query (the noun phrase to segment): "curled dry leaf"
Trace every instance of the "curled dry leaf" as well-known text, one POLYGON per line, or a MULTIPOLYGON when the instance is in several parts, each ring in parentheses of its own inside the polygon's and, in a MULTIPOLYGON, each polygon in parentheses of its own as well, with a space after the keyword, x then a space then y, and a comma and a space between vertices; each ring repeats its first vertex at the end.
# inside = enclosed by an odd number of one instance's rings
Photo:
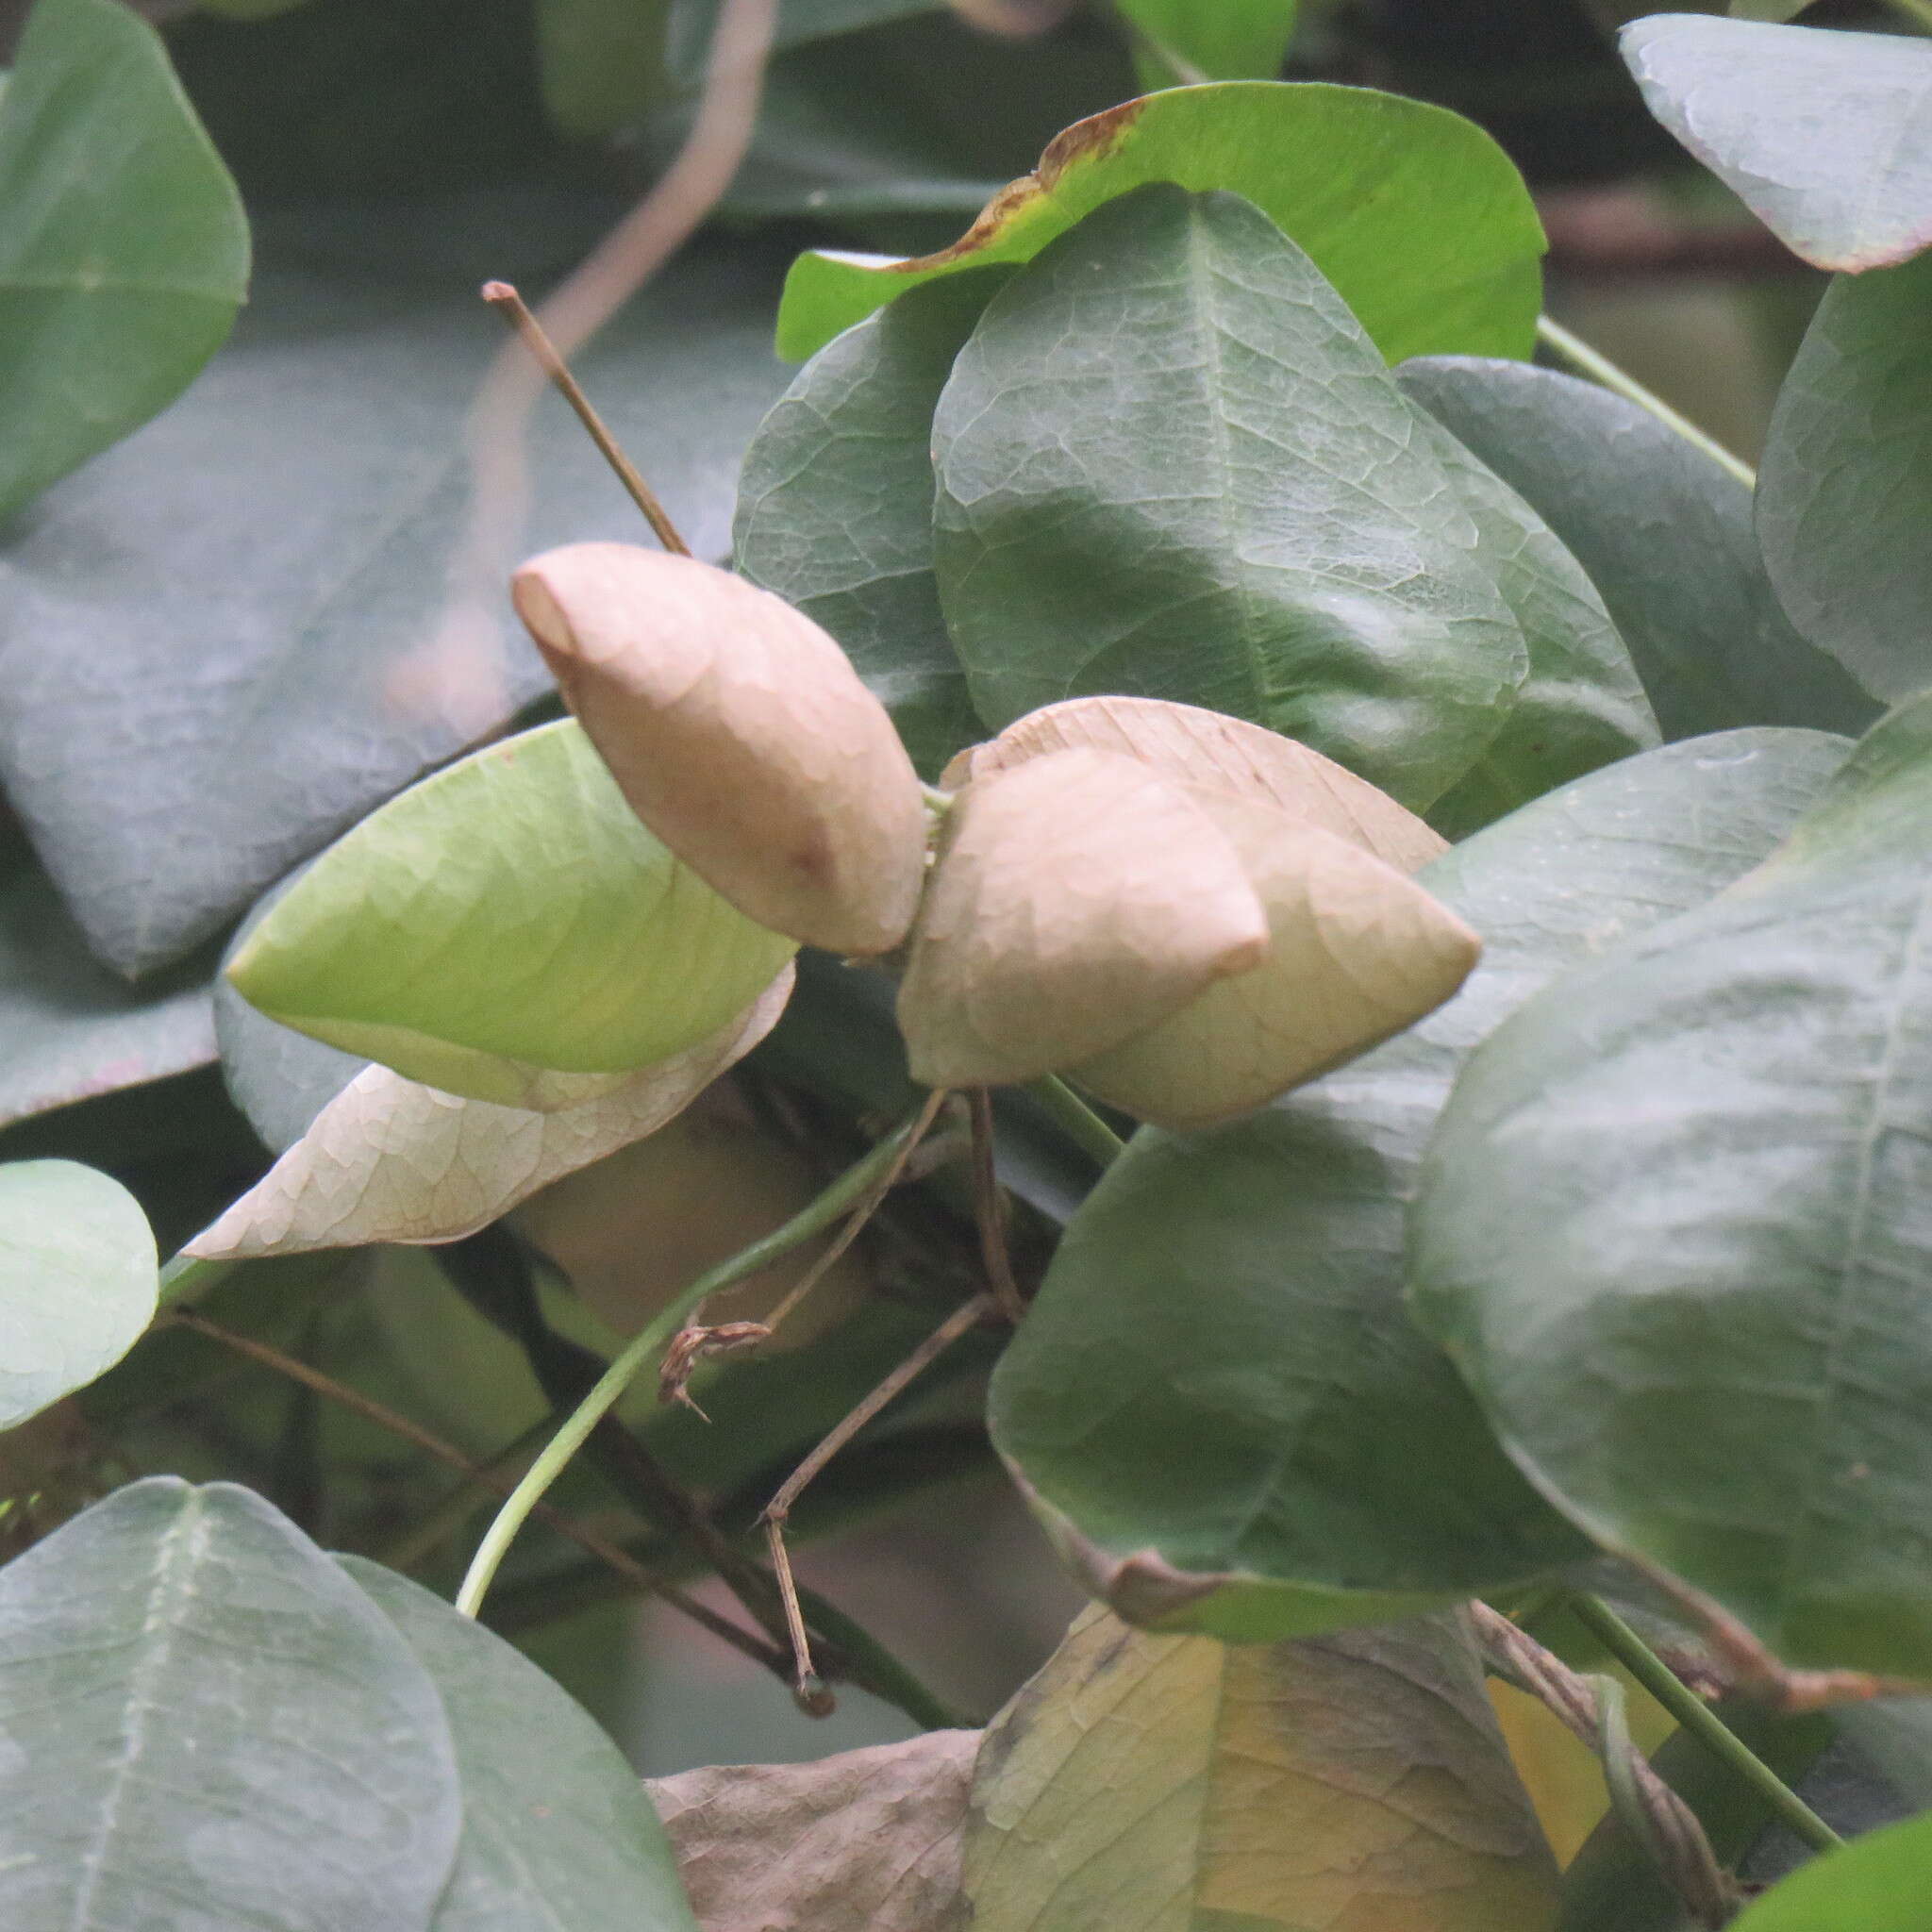
POLYGON ((1197 799, 1134 759, 1078 748, 1056 753, 969 784, 955 802, 914 937, 897 1007, 914 1076, 938 1088, 1019 1081, 1090 1058, 1158 1024, 1218 980, 1255 968, 1268 948, 1268 917, 1236 850, 1197 799))
POLYGON ((632 808, 663 842, 742 913, 777 932, 841 954, 873 955, 896 946, 912 922, 924 870, 924 812, 917 775, 890 719, 834 641, 802 613, 733 575, 695 559, 597 541, 550 551, 524 565, 512 583, 516 607, 632 808))
POLYGON ((1426 823, 1374 785, 1299 741, 1243 720, 1194 706, 1165 700, 1109 695, 1075 698, 1041 708, 1014 722, 994 740, 958 754, 943 777, 951 788, 1064 749, 1082 747, 1135 758, 1170 777, 1275 808, 1293 819, 1346 839, 1404 873, 1413 873, 1447 849, 1447 843, 1426 823))
POLYGON ((961 1838, 979 1731, 941 1730, 897 1743, 845 1753, 808 1764, 708 1767, 645 1784, 677 1856, 681 1876, 705 1932, 948 1932, 956 1924, 961 1838))
POLYGON ((661 1127, 772 1029, 790 996, 793 970, 789 964, 749 1009, 702 1043, 640 1073, 616 1090, 575 1107, 541 1112, 458 1098, 372 1065, 341 1092, 260 1182, 187 1246, 185 1253, 205 1259, 240 1259, 382 1242, 440 1242, 458 1239, 490 1223, 541 1188, 661 1127))
POLYGON ((1266 960, 1255 970, 1213 985, 1167 1020, 1069 1071, 1091 1093, 1141 1121, 1174 1129, 1194 1128, 1247 1111, 1382 1041, 1441 1005, 1458 990, 1482 951, 1479 937, 1441 902, 1391 866, 1328 832, 1291 822, 1274 809, 1196 791, 1236 848, 1267 909, 1270 936, 1266 960))

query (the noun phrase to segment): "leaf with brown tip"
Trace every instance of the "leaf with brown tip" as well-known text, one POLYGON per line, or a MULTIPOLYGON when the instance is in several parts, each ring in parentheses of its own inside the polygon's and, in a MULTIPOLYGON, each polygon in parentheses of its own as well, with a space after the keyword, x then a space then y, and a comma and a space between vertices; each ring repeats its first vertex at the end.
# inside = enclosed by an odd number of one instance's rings
POLYGON ((634 811, 665 844, 745 915, 779 933, 838 953, 866 955, 888 951, 902 940, 917 907, 924 863, 924 815, 918 777, 887 713, 830 636, 785 602, 710 564, 615 542, 566 545, 525 563, 512 581, 516 608, 634 811))

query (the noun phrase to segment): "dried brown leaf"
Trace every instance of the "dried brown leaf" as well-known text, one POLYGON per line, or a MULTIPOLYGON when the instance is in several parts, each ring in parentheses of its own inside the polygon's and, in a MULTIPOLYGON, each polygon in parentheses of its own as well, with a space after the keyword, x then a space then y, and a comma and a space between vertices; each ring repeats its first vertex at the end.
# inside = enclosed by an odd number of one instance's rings
POLYGON ((957 796, 914 935, 897 1009, 915 1077, 936 1087, 1019 1081, 1090 1058, 1151 1027, 1224 976, 1252 971, 1268 946, 1268 919, 1235 849, 1198 800, 1135 759, 1080 748, 1058 752, 972 782, 957 796))
POLYGON ((801 612, 733 575, 695 559, 600 541, 552 550, 524 565, 512 581, 515 605, 633 810, 665 844, 742 913, 775 931, 839 953, 864 955, 888 951, 904 938, 917 905, 924 867, 924 812, 918 778, 890 719, 834 641, 801 612))

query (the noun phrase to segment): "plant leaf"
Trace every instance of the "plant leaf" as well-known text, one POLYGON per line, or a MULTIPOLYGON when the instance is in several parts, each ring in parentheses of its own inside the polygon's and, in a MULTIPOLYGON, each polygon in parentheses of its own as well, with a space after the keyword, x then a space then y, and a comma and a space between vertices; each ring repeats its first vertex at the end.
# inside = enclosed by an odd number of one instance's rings
POLYGON ((706 1932, 763 1932, 776 1924, 794 1932, 939 1932, 958 1902, 960 1849, 978 1731, 941 1730, 895 1743, 847 1752, 808 1764, 712 1766, 645 1783, 668 1831, 706 1932))
MULTIPOLYGON (((441 629, 467 494, 462 422, 502 332, 475 297, 471 264, 480 235, 506 241, 519 210, 482 194, 311 220, 291 238, 264 242, 265 267, 236 338, 180 405, 48 494, 9 531, 0 580, 0 780, 98 956, 127 974, 155 970, 223 928, 276 879, 422 772, 497 728, 546 686, 536 654, 509 633, 508 601, 486 571, 487 605, 441 629)), ((646 450, 657 487, 700 555, 724 551, 738 455, 783 379, 763 330, 775 247, 711 246, 688 254, 580 358, 578 372, 630 447, 646 450)), ((636 514, 561 405, 544 402, 530 441, 531 543, 634 534, 636 514)), ((605 204, 555 194, 520 207, 520 222, 570 244, 605 204)))
POLYGON ((1741 483, 1634 404, 1576 377, 1511 361, 1443 357, 1407 363, 1398 374, 1402 388, 1533 507, 1589 575, 1628 648, 1667 741, 1750 725, 1780 725, 1859 733, 1882 708, 1836 661, 1794 632, 1772 589, 1752 526, 1752 494, 1741 483))
POLYGON ((761 425, 745 458, 735 525, 736 566, 747 578, 803 610, 837 640, 891 715, 920 772, 932 776, 979 728, 941 611, 933 569, 932 416, 956 357, 1008 270, 992 269, 957 275, 913 291, 844 332, 814 356, 761 425))
POLYGON ((1528 664, 1521 630, 1474 554, 1473 531, 1440 464, 1422 447, 1409 409, 1353 319, 1297 246, 1238 198, 1154 186, 1108 204, 1048 248, 996 296, 957 363, 935 417, 936 557, 942 603, 980 714, 995 726, 1069 694, 1122 691, 1210 706, 1300 740, 1418 809, 1460 779, 1502 725, 1528 664))
POLYGON ((803 360, 843 329, 924 280, 974 266, 1024 262, 1102 204, 1151 182, 1170 181, 1191 191, 1231 190, 1253 201, 1316 261, 1389 361, 1431 353, 1528 355, 1541 297, 1541 229, 1520 175, 1489 136, 1458 115, 1396 95, 1313 83, 1233 82, 1165 92, 1127 103, 1069 127, 1046 150, 1036 173, 1002 189, 961 240, 935 255, 894 263, 814 250, 799 258, 789 275, 779 318, 778 353, 803 360))
MULTIPOLYGON (((1878 695, 1896 702, 1932 684, 1932 560, 1923 538, 1932 515, 1932 258, 1835 282, 1827 290, 1777 398, 1757 499, 1757 528, 1771 579, 1797 628, 1878 695)), ((1932 42, 1910 42, 1928 56, 1928 103, 1932 103, 1932 42)))
POLYGON ((0 1164, 0 1331, 6 1338, 0 1359, 0 1431, 13 1427, 93 1379, 120 1359, 145 1330, 153 1315, 159 1282, 155 1240, 140 1205, 116 1180, 89 1167, 66 1160, 47 1159, 0 1164))
POLYGON ((419 1586, 379 1565, 350 1555, 336 1560, 391 1622, 438 1689, 446 1713, 462 1792, 463 1826, 453 1871, 430 1924, 435 1932, 696 1932, 665 1835, 638 1780, 603 1729, 550 1678, 503 1641, 419 1586))
POLYGON ((157 32, 118 0, 41 0, 30 11, 0 108, 0 337, 11 345, 0 367, 0 518, 175 401, 227 334, 247 291, 250 237, 238 192, 181 91, 157 32))
POLYGON ((1495 1590, 1583 1554, 1583 1541, 1530 1491, 1506 1459, 1451 1366, 1414 1327, 1402 1305, 1404 1214, 1423 1149, 1460 1063, 1511 1009, 1560 973, 1732 882, 1773 849, 1845 758, 1846 742, 1821 734, 1752 730, 1651 752, 1579 780, 1477 835, 1424 873, 1423 883, 1484 936, 1485 956, 1458 996, 1395 1041, 1246 1121, 1194 1136, 1138 1135, 1071 1224, 1040 1294, 993 1376, 990 1416, 995 1444, 1036 1491, 1039 1508, 1098 1591, 1132 1619, 1244 1639, 1296 1635, 1495 1590))
POLYGON ((792 974, 789 965, 748 1010, 711 1038, 635 1075, 622 1086, 573 1107, 544 1113, 459 1098, 403 1078, 383 1066, 370 1067, 330 1102, 264 1178, 183 1250, 204 1259, 236 1259, 387 1241, 441 1242, 474 1232, 552 1181, 656 1130, 768 1032, 789 995, 792 974))
POLYGON ((1124 20, 1152 40, 1137 48, 1138 63, 1149 90, 1205 80, 1274 79, 1280 71, 1296 22, 1298 0, 1223 0, 1211 7, 1197 6, 1194 0, 1123 0, 1119 9, 1124 20), (1191 71, 1184 74, 1173 67, 1166 56, 1178 57, 1191 71))
POLYGON ((1560 785, 1659 741, 1657 723, 1628 652, 1588 575, 1537 512, 1427 411, 1398 372, 1398 387, 1424 407, 1416 414, 1477 532, 1478 546, 1525 639, 1529 669, 1507 718, 1474 767, 1432 808, 1433 823, 1452 838, 1459 838, 1560 785))
POLYGON ((1095 1608, 1083 1613, 1057 1653, 989 1728, 976 1769, 963 1866, 975 1932, 1303 1932, 1313 1926, 1380 1932, 1544 1932, 1556 1923, 1556 1872, 1498 1734, 1473 1644, 1459 1620, 1445 1616, 1317 1641, 1228 1648, 1210 1639, 1147 1637, 1095 1608))
POLYGON ((796 947, 734 910, 639 823, 579 726, 566 720, 485 749, 423 781, 363 822, 302 874, 254 930, 226 970, 231 984, 271 1018, 452 1092, 509 1107, 541 1107, 591 1096, 586 1082, 547 1080, 549 1072, 619 1079, 693 1047, 742 1010, 784 966, 796 947))
POLYGON ((1715 172, 1790 248, 1816 267, 1857 272, 1905 260, 1932 242, 1932 44, 1907 35, 1842 32, 1677 13, 1635 20, 1621 31, 1620 48, 1653 113, 1695 157, 1715 172))
POLYGON ((0 1126, 95 1095, 165 1077, 207 1064, 215 1053, 207 960, 195 959, 137 991, 95 962, 54 888, 24 841, 0 824, 0 1126))
POLYGON ((1915 1498, 1932 1475, 1932 1449, 1918 1421, 1932 1399, 1932 1332, 1920 1289, 1932 1263, 1932 1146, 1923 1129, 1932 1088, 1932 891, 1923 832, 1932 803, 1932 697, 1884 719, 1777 854, 1713 902, 1615 950, 1521 1009, 1471 1059, 1438 1126, 1411 1219, 1412 1284, 1418 1313, 1454 1356, 1511 1454, 1548 1495, 1600 1540, 1680 1574, 1792 1659, 1910 1676, 1932 1671, 1932 1536, 1915 1498))
POLYGON ((1923 1913, 1924 1874, 1932 1855, 1932 1818, 1917 1817, 1868 1834, 1801 1867, 1751 1905, 1734 1923, 1737 1932, 1914 1932, 1923 1913))
POLYGON ((533 16, 543 105, 552 125, 574 141, 604 141, 624 134, 672 90, 664 47, 672 0, 536 0, 533 16))
POLYGON ((62 1932, 79 1926, 367 1927, 426 1932, 457 1849, 462 1812, 447 1725, 435 1687, 382 1612, 277 1511, 243 1489, 156 1477, 128 1486, 69 1523, 0 1572, 0 1711, 11 1747, 0 1771, 0 1913, 13 1932, 62 1932))

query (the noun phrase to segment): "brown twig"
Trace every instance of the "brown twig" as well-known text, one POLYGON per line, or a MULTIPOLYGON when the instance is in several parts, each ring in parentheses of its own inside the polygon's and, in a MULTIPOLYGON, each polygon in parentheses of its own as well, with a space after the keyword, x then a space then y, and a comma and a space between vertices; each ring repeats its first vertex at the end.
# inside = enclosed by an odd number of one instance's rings
POLYGON ((993 1111, 991 1091, 982 1086, 970 1091, 974 1213, 983 1261, 993 1300, 1010 1324, 1017 1325, 1024 1317, 1026 1306, 1012 1274, 1008 1244, 1005 1208, 996 1174, 993 1111))
MULTIPOLYGON (((1625 1785, 1642 1809, 1641 1839, 1656 1856, 1664 1875, 1701 1924, 1712 1928, 1725 1926, 1741 1903, 1737 1889, 1721 1868, 1697 1816, 1624 1738, 1612 1788, 1625 1785)), ((1525 1632, 1486 1604, 1474 1602, 1470 1607, 1478 1642, 1491 1672, 1540 1701, 1590 1749, 1601 1756, 1617 1743, 1613 1726, 1608 1740, 1596 1689, 1525 1632)))
MULTIPOLYGON (((163 1320, 191 1330, 268 1368, 359 1416, 463 1474, 465 1480, 502 1497, 510 1493, 515 1478, 475 1463, 460 1451, 408 1418, 279 1349, 223 1327, 192 1308, 175 1307, 163 1320)), ((681 1590, 656 1577, 618 1545, 546 1504, 540 1504, 532 1513, 595 1558, 639 1591, 658 1596, 758 1663, 785 1678, 788 1661, 781 1651, 761 1641, 681 1590)))
POLYGON ((900 1363, 838 1424, 801 1462, 761 1512, 774 1574, 783 1600, 794 1655, 794 1694, 804 1708, 822 1715, 831 1707, 823 1683, 814 1667, 783 1532, 791 1506, 843 1446, 914 1381, 942 1353, 998 1307, 991 1294, 979 1294, 960 1307, 900 1363))

